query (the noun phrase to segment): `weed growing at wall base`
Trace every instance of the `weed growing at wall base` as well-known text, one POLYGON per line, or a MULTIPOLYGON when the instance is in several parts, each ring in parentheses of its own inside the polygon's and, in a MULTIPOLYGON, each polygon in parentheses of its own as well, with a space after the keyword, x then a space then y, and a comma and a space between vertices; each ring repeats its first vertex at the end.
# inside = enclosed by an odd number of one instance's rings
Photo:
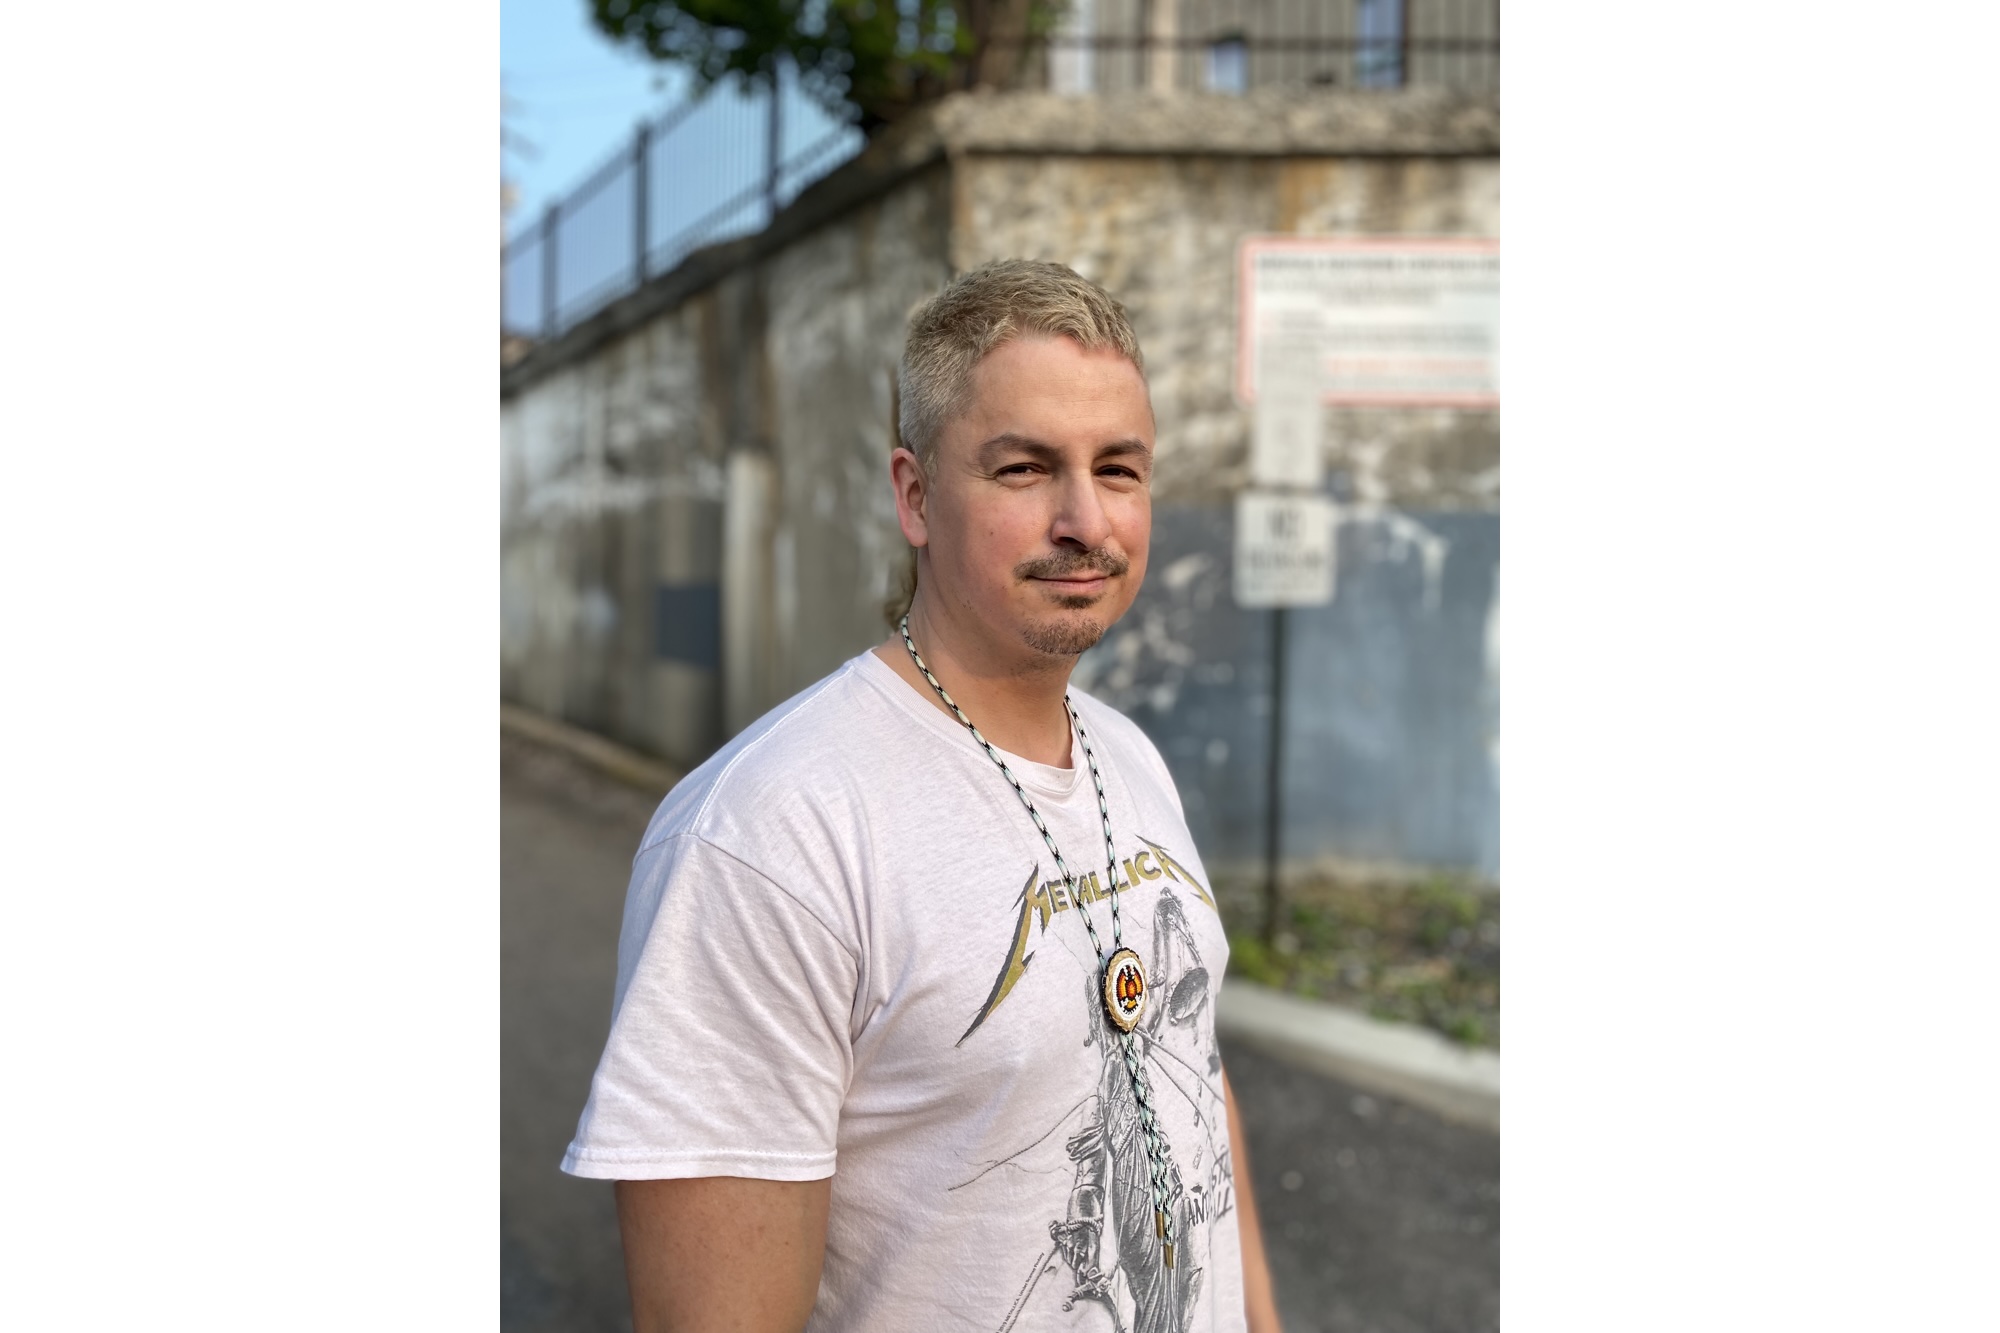
POLYGON ((1235 891, 1220 898, 1231 946, 1231 973, 1247 980, 1366 1011, 1380 1018, 1422 1024, 1464 1045, 1497 1048, 1499 1044, 1499 894, 1445 877, 1407 885, 1361 885, 1324 879, 1289 885, 1286 929, 1279 931, 1274 948, 1263 943, 1254 893, 1235 891))

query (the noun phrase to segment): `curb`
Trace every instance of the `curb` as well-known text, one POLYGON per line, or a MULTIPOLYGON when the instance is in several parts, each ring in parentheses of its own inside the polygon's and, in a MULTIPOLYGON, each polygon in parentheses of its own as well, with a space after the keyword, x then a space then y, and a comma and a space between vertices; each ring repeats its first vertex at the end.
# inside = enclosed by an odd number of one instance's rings
POLYGON ((663 798, 684 775, 683 771, 593 733, 508 702, 501 701, 501 729, 561 751, 612 778, 663 798))
POLYGON ((1375 1019, 1359 1013, 1243 981, 1224 979, 1217 1008, 1216 1031, 1299 1067, 1329 1074, 1373 1092, 1401 1099, 1456 1123, 1499 1133, 1500 1061, 1496 1052, 1459 1047, 1427 1029, 1375 1019))

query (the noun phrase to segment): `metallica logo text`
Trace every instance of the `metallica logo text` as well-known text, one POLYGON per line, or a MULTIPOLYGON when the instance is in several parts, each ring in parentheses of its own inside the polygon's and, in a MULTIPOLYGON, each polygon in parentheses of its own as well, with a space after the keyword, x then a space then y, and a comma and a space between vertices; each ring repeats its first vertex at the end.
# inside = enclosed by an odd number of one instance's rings
POLYGON ((1157 843, 1141 838, 1146 848, 1122 861, 1123 875, 1113 891, 1104 888, 1096 871, 1077 877, 1073 899, 1069 888, 1060 880, 1037 883, 1039 865, 1032 867, 1017 899, 1019 911, 1008 954, 981 1009, 955 1045, 963 1043, 1000 1005, 1025 973, 1033 955, 1029 948, 1031 925, 1038 925, 1040 932, 1046 932, 1051 918, 1071 909, 1079 902, 1086 905, 1109 897, 1111 892, 1127 893, 1136 885, 1163 879, 1190 887, 1213 912, 1216 904, 1206 888, 1181 864, 1157 843))

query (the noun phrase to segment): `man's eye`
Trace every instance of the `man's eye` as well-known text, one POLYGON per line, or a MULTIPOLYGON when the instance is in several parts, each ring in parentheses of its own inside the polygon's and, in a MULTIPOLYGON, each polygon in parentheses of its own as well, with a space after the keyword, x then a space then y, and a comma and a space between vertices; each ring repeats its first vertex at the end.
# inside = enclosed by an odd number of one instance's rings
POLYGON ((1032 471, 1032 465, 1024 463, 1003 466, 997 474, 1003 476, 1014 475, 1026 475, 1032 471))

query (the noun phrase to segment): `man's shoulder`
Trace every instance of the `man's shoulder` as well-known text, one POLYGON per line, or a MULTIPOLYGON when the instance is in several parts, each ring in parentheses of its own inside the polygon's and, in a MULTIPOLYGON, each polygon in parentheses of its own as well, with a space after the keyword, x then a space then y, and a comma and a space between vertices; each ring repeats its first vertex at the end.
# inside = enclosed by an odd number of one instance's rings
POLYGON ((1108 741, 1126 747, 1143 747, 1146 753, 1157 754, 1151 740, 1139 725, 1116 707, 1088 691, 1072 686, 1068 693, 1081 721, 1108 741))
POLYGON ((1073 687, 1068 693, 1080 719, 1093 740, 1119 757, 1130 756, 1138 759, 1140 768, 1173 791, 1171 775, 1163 757, 1148 734, 1132 719, 1109 703, 1084 690, 1073 687))
POLYGON ((759 718, 676 784, 655 813, 645 836, 644 847, 684 833, 714 841, 751 811, 760 819, 779 820, 791 810, 812 806, 839 789, 856 760, 855 734, 890 722, 877 691, 866 679, 863 657, 856 657, 759 718))

